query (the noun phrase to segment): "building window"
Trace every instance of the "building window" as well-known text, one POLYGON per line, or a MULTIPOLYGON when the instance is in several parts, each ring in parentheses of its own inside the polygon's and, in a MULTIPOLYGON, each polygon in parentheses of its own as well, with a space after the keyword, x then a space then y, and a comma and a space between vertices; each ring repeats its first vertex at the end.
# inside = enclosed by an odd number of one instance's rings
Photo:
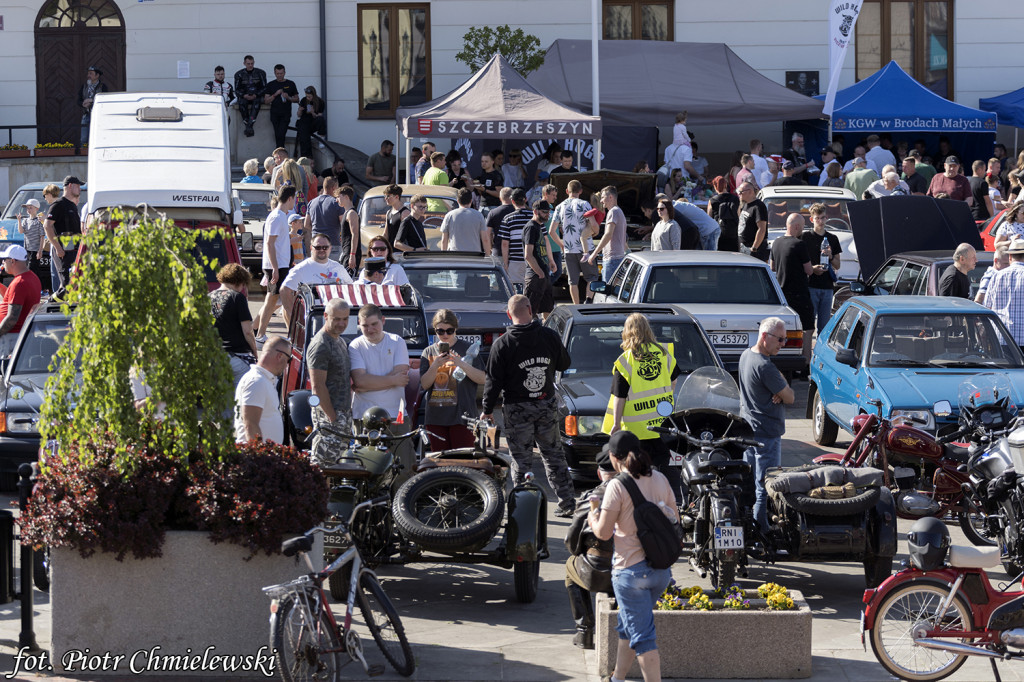
POLYGON ((909 74, 932 91, 943 97, 952 98, 953 0, 865 0, 856 23, 856 76, 857 82, 868 77, 890 61, 895 61, 909 74))
POLYGON ((673 21, 673 11, 674 1, 654 0, 603 0, 603 40, 653 40, 670 41, 674 40, 673 21))
POLYGON ((430 73, 429 4, 375 4, 357 6, 359 45, 359 114, 361 118, 392 118, 398 107, 420 104, 431 100, 430 73))

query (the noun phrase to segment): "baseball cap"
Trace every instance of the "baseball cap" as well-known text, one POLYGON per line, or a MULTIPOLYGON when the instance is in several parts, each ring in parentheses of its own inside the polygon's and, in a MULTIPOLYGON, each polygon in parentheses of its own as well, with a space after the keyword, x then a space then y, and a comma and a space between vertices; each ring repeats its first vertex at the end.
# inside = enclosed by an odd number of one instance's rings
POLYGON ((835 154, 835 150, 831 147, 826 146, 822 149, 820 153, 823 155, 827 153, 835 154))
POLYGON ((961 165, 957 156, 950 155, 945 158, 944 163, 949 164, 961 165))
POLYGON ((611 436, 608 442, 602 447, 602 452, 614 456, 619 459, 624 459, 631 452, 639 452, 641 449, 641 445, 637 436, 631 432, 626 430, 620 430, 611 436))
POLYGON ((546 179, 550 177, 550 173, 546 171, 540 171, 538 174, 538 178, 544 180, 542 179, 546 179))
POLYGON ((63 182, 63 186, 67 186, 73 184, 81 185, 83 184, 75 175, 69 175, 64 178, 63 182))
POLYGON ((304 91, 305 94, 310 94, 314 93, 314 90, 312 86, 307 86, 304 91))
POLYGON ((777 154, 774 154, 767 157, 769 161, 776 163, 781 164, 784 160, 782 156, 777 154))
POLYGON ((545 200, 539 199, 534 202, 533 207, 532 205, 533 210, 544 210, 548 211, 552 210, 552 205, 545 200))
POLYGON ((23 246, 15 244, 11 244, 0 252, 0 258, 10 258, 21 261, 28 261, 28 254, 26 250, 23 246))
POLYGON ((614 467, 611 461, 611 457, 606 451, 602 450, 597 454, 596 459, 597 466, 599 470, 610 473, 614 473, 614 467))
POLYGON ((788 170, 793 169, 794 165, 792 161, 787 159, 782 162, 782 168, 788 170))
POLYGON ((293 213, 288 216, 287 222, 290 224, 296 220, 304 220, 304 218, 301 214, 293 213))
POLYGON ((40 207, 40 203, 36 198, 32 198, 28 200, 22 205, 23 207, 30 206, 34 207, 38 209, 40 207))
POLYGON ((861 156, 857 156, 859 157, 855 157, 854 164, 857 165, 866 165, 866 158, 861 156))
POLYGON ((92 71, 101 76, 103 74, 102 70, 98 67, 94 65, 87 67, 87 71, 92 71))

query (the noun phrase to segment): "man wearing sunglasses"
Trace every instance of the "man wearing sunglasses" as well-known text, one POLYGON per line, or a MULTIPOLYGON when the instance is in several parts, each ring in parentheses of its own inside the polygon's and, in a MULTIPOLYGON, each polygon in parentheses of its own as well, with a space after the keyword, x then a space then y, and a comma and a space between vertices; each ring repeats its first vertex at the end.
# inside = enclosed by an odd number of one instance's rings
POLYGON ((281 376, 291 357, 291 345, 285 337, 271 336, 265 343, 259 359, 241 378, 235 392, 235 428, 236 442, 245 442, 257 438, 270 442, 284 443, 283 419, 280 410, 280 399, 277 389, 277 378, 281 376))
POLYGON ((330 239, 326 234, 315 234, 312 240, 312 256, 298 263, 291 268, 281 286, 280 291, 281 300, 284 307, 286 320, 290 319, 290 314, 298 288, 300 284, 314 285, 351 284, 353 280, 347 271, 340 263, 329 258, 332 247, 330 239))

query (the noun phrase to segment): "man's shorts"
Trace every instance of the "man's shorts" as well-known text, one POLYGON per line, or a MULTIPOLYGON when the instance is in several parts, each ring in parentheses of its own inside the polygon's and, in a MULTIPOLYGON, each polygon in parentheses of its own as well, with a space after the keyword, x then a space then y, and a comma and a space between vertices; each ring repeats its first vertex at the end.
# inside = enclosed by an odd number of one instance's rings
POLYGON ((263 271, 265 275, 267 294, 274 295, 279 295, 281 285, 287 277, 290 268, 278 268, 278 279, 277 283, 272 283, 271 279, 274 272, 270 269, 265 268, 263 271))
POLYGON ((538 314, 548 313, 554 310, 554 302, 552 285, 549 277, 542 277, 532 276, 526 278, 525 294, 529 300, 533 313, 538 314))
POLYGON ((583 261, 583 255, 580 253, 565 253, 564 257, 566 270, 570 287, 578 283, 581 274, 586 282, 593 282, 599 280, 599 273, 596 265, 583 261))

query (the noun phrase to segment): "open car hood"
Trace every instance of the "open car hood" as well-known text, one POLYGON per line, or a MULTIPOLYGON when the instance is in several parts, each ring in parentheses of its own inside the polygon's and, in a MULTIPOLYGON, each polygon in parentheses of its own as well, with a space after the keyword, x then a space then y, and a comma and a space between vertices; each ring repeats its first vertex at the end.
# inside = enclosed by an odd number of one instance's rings
POLYGON ((851 202, 847 204, 862 275, 866 278, 876 271, 889 257, 897 253, 919 250, 948 250, 951 254, 960 243, 968 243, 983 251, 983 243, 969 208, 964 201, 940 199, 924 196, 897 196, 851 202))

